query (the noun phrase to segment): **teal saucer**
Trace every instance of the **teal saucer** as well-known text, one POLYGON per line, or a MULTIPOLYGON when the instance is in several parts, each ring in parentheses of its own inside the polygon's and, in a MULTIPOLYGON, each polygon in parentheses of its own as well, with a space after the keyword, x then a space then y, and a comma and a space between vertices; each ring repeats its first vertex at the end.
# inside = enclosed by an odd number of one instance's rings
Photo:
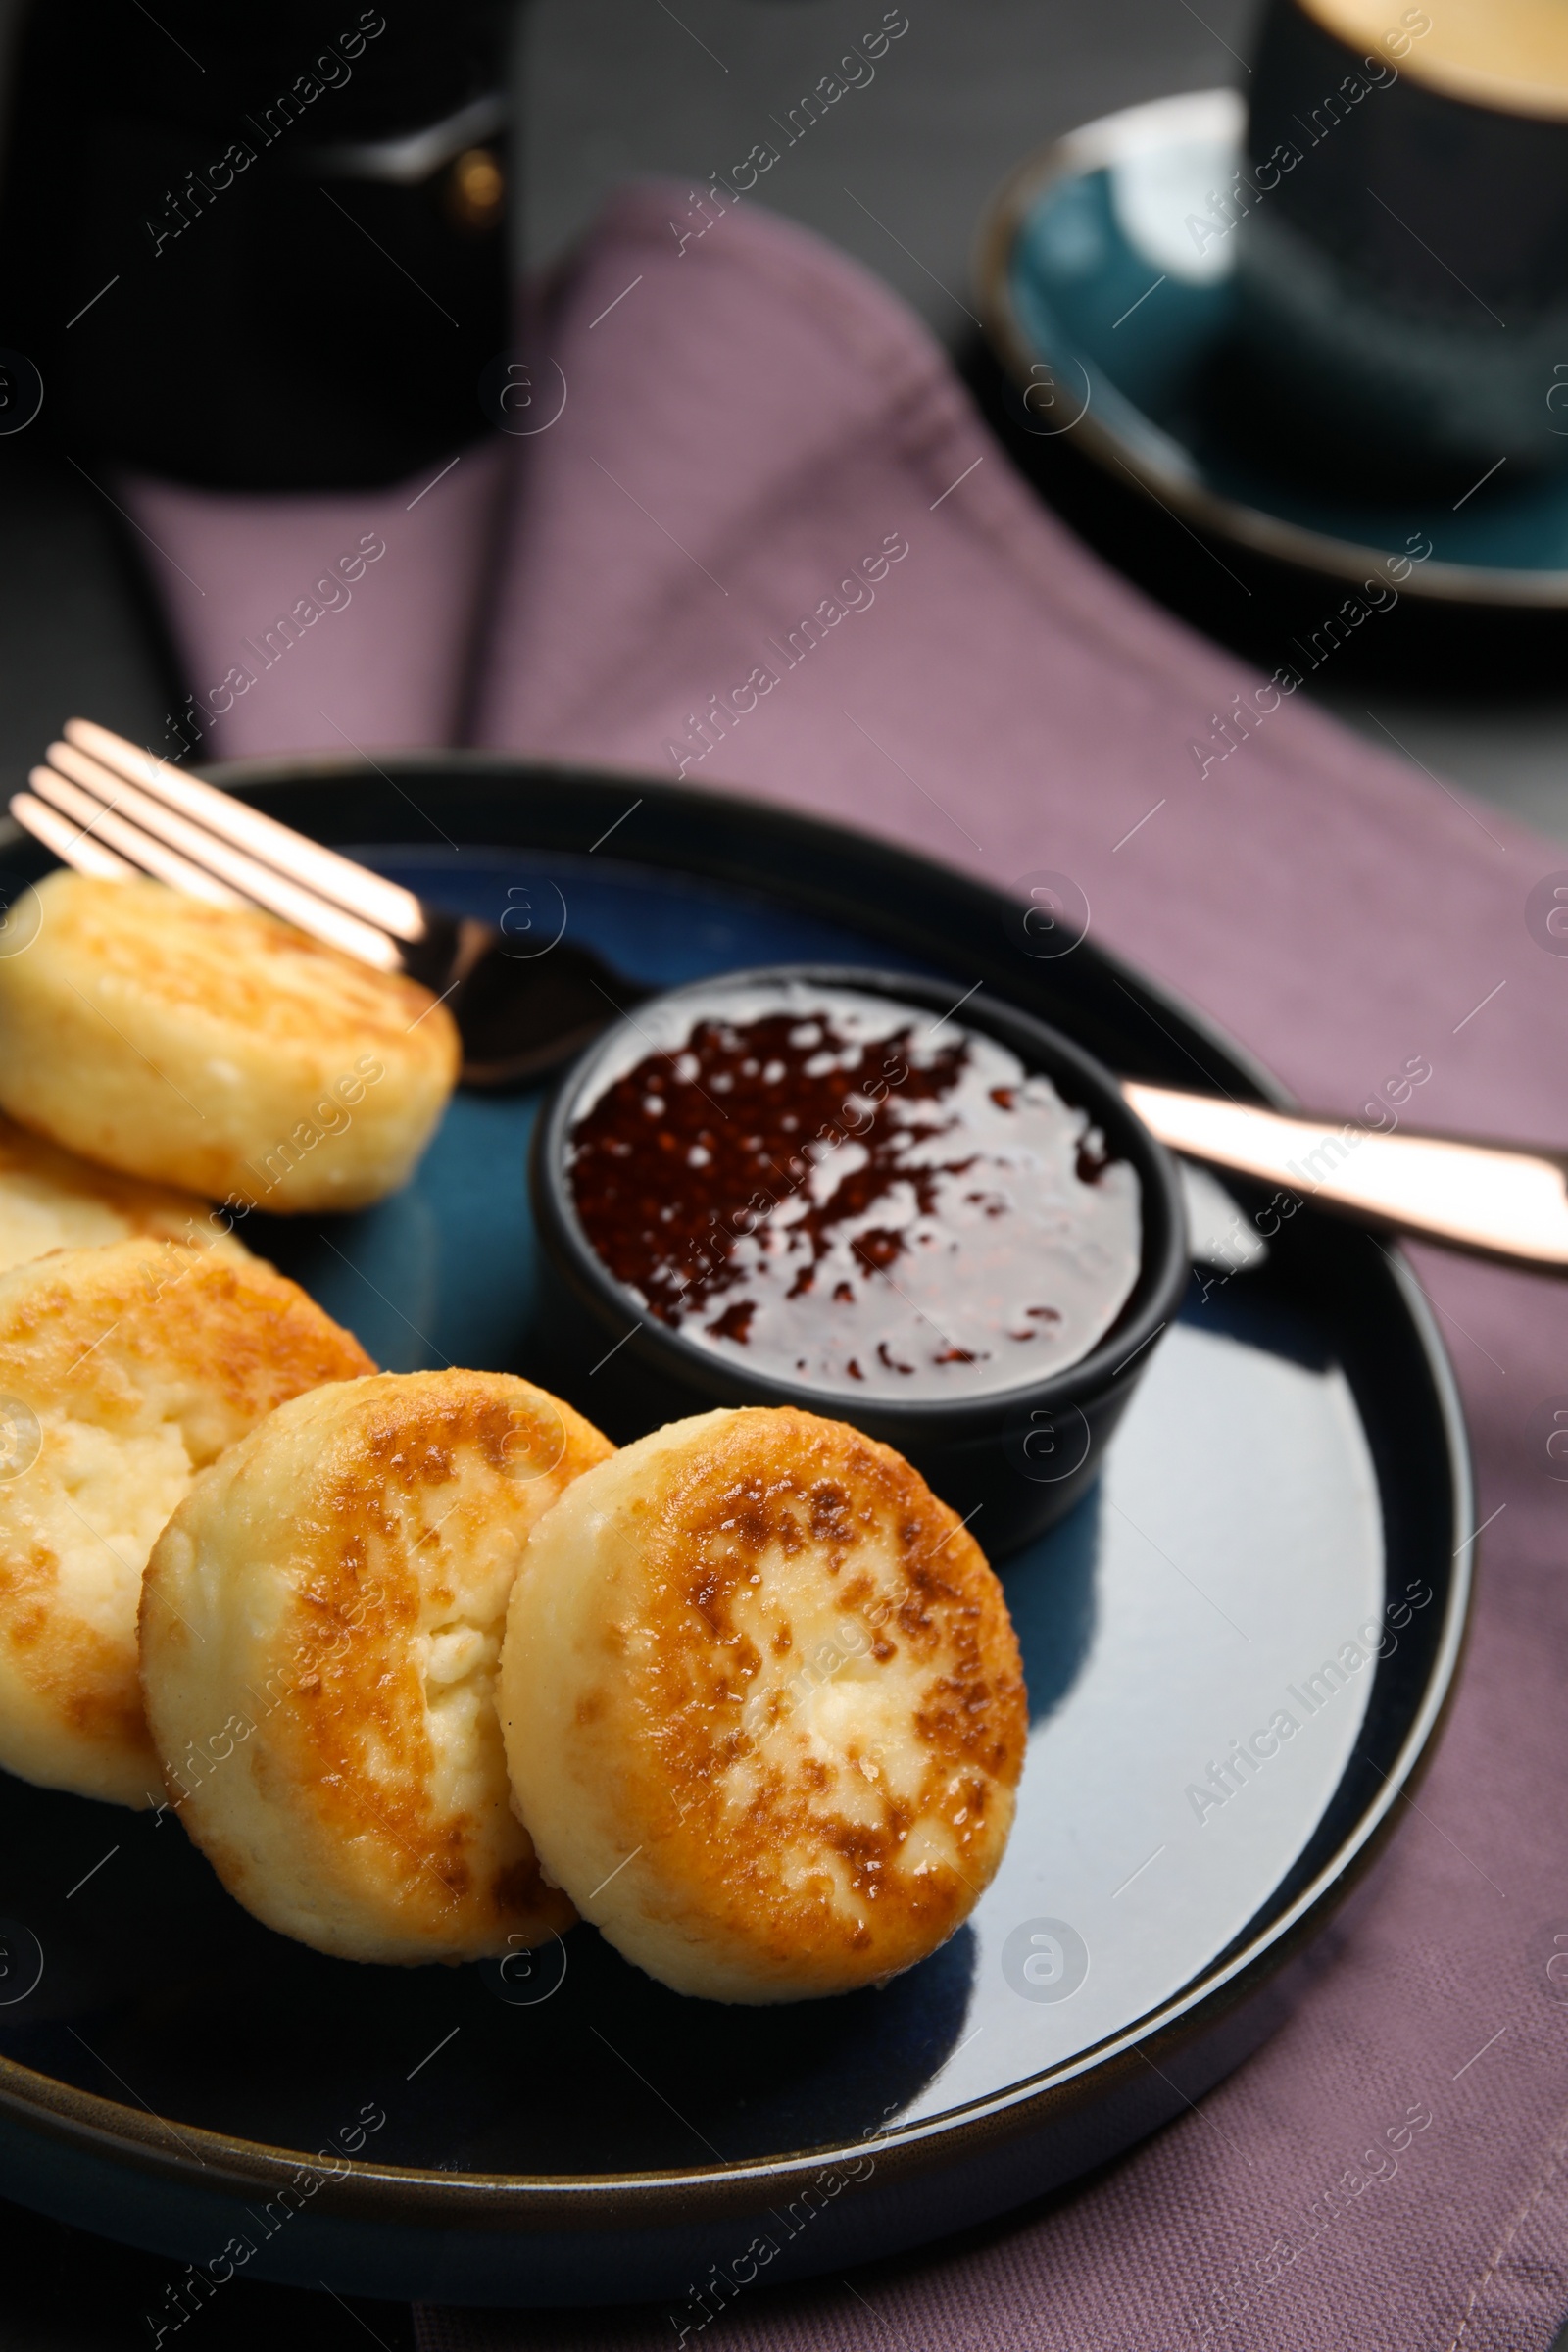
POLYGON ((1364 494, 1344 478, 1293 468, 1295 436, 1248 393, 1231 352, 1236 236, 1226 199, 1242 161, 1247 110, 1237 92, 1214 89, 1128 108, 1075 130, 1012 173, 982 220, 975 271, 987 332, 1022 397, 1026 426, 1040 437, 1066 436, 1103 466, 1207 533, 1320 574, 1451 603, 1537 608, 1568 606, 1568 472, 1523 476, 1503 466, 1475 485, 1364 494))

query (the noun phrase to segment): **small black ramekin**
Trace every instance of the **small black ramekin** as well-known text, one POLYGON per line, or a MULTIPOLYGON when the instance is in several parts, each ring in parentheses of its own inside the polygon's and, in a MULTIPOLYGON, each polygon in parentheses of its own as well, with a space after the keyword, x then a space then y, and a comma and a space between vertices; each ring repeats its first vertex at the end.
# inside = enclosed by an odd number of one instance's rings
MULTIPOLYGON (((1112 1156, 1132 1163, 1140 1182, 1143 1250, 1137 1283, 1113 1327, 1084 1357, 1048 1377, 1006 1391, 965 1398, 853 1398, 751 1368, 731 1352, 710 1349, 651 1315, 597 1256, 577 1218, 567 1173, 569 1133, 603 1057, 625 1042, 620 1023, 595 1042, 564 1074, 535 1127, 530 1173, 532 1207, 543 1255, 529 1370, 552 1383, 612 1438, 624 1443, 669 1421, 719 1406, 792 1405, 849 1423, 906 1454, 942 1498, 973 1523, 976 1539, 993 1558, 1016 1550, 1065 1515, 1097 1475, 1111 1436, 1183 1295, 1190 1266, 1178 1171, 1166 1151, 1130 1109, 1113 1075, 1048 1025, 982 995, 963 1003, 961 1023, 1012 1049, 1030 1072, 1047 1076, 1069 1104, 1087 1109, 1112 1156)), ((701 980, 652 1002, 690 1001, 694 1018, 730 989, 792 982, 869 994, 945 1015, 954 1006, 951 985, 908 974, 812 965, 780 965, 701 980)))

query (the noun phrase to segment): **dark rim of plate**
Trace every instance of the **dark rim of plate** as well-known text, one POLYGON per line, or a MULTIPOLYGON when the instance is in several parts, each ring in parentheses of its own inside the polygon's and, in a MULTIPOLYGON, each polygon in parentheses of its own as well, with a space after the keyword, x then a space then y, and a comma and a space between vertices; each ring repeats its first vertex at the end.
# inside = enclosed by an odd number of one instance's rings
MULTIPOLYGON (((275 2190, 304 2166, 322 2175, 318 2211, 443 2230, 597 2230, 609 2223, 650 2225, 753 2209, 757 2183, 783 2189, 874 2150, 879 2178, 893 2184, 968 2155, 1004 2148, 1042 2124, 1147 2082, 1146 2046, 1168 2063, 1247 2003, 1309 1945, 1388 1843, 1400 1803, 1424 1775, 1450 1704, 1465 1640, 1473 1581, 1473 1488, 1458 1391, 1426 1297, 1399 1257, 1384 1251, 1379 1260, 1406 1317, 1443 1432, 1447 1459, 1443 1521, 1455 1542, 1429 1672, 1404 1732, 1348 1831, 1264 1927, 1248 1929, 1177 1995, 1101 2043, 994 2095, 868 2139, 742 2162, 623 2174, 535 2176, 451 2173, 342 2160, 343 2177, 332 2178, 322 2157, 184 2124, 172 2150, 165 2122, 0 2056, 0 2110, 42 2136, 145 2176, 215 2190, 275 2190)), ((991 939, 999 986, 1018 985, 1016 955, 1003 955, 1030 909, 1025 902, 861 832, 717 790, 675 786, 641 772, 483 753, 389 753, 377 765, 328 755, 237 762, 204 772, 287 822, 336 845, 398 840, 437 854, 453 837, 427 819, 424 839, 413 831, 401 776, 446 793, 442 813, 474 844, 581 855, 616 819, 621 861, 700 875, 757 892, 759 875, 794 903, 918 955, 921 907, 950 926, 956 912, 991 939), (641 828, 627 794, 650 810, 641 828)), ((1216 1064, 1233 1091, 1288 1109, 1293 1100, 1255 1059, 1198 1009, 1099 947, 1085 1025, 1123 1019, 1118 995, 1209 1078, 1216 1064)), ((17 833, 4 855, 13 873, 40 874, 54 862, 17 833)))

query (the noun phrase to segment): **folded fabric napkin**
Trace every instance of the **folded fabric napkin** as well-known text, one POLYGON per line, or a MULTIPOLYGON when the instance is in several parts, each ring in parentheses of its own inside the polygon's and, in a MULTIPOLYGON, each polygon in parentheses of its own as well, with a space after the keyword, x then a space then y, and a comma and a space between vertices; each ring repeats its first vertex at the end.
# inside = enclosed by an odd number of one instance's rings
POLYGON ((506 442, 483 443, 393 489, 289 497, 221 495, 139 478, 124 484, 190 687, 159 750, 164 757, 231 758, 281 751, 321 750, 343 757, 390 745, 456 742, 466 721, 484 588, 511 479, 506 442))
MULTIPOLYGON (((620 195, 553 291, 528 358, 542 429, 465 459, 431 489, 264 508, 139 487, 138 519, 206 593, 179 587, 172 608, 195 688, 217 685, 293 589, 369 533, 386 543, 346 610, 324 609, 217 719, 209 751, 427 740, 451 725, 493 518, 503 538, 479 620, 470 741, 750 790, 877 831, 1004 885, 1043 867, 1068 872, 1088 896, 1096 936, 1202 1004, 1312 1102, 1349 1113, 1412 1055, 1431 1061, 1424 1121, 1513 1137, 1565 1128, 1561 1010, 1568 966, 1533 944, 1525 897, 1562 854, 1381 756, 1152 606, 1091 556, 1019 483, 922 329, 885 291, 808 235, 740 203, 696 237, 687 192, 652 185, 620 195)), ((1543 1975, 1534 1937, 1568 1902, 1561 1693, 1568 1669, 1568 1587, 1558 1563, 1568 1498, 1529 1453, 1531 1409, 1567 1385, 1568 1298, 1556 1285, 1422 1251, 1415 1259, 1454 1356, 1479 1460, 1483 1561, 1470 1654, 1445 1741, 1358 1917, 1324 1939, 1315 1989, 1271 2043, 1196 2109, 1076 2194, 848 2278, 740 2296, 713 2328, 736 2352, 880 2344, 1018 2347, 1544 2352, 1568 2307, 1568 2012, 1543 1975), (1428 2116, 1388 2178, 1369 2175, 1362 2154, 1412 2108, 1428 2116)), ((428 2352, 521 2346, 667 2347, 665 2312, 419 2313, 428 2352)))

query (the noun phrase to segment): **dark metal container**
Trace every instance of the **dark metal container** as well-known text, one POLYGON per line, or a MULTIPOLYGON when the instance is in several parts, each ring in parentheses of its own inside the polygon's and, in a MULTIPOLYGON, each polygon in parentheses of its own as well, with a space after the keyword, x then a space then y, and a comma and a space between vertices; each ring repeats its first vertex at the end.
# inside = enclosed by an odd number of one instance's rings
POLYGON ((404 0, 386 11, 348 0, 332 12, 287 0, 259 12, 166 0, 153 12, 103 0, 66 8, 39 0, 24 26, 12 85, 0 217, 5 343, 42 378, 41 433, 77 460, 98 455, 170 479, 215 488, 265 491, 345 488, 392 481, 487 430, 478 379, 506 343, 506 55, 512 12, 497 0, 404 0))

